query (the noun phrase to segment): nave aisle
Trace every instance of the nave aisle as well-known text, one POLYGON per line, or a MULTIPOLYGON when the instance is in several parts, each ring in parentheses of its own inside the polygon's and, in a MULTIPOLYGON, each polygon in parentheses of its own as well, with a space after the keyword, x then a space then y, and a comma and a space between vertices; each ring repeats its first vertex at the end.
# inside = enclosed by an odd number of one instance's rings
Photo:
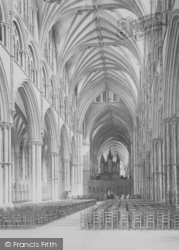
POLYGON ((59 238, 57 237, 63 238, 64 244, 64 250, 117 250, 179 250, 179 231, 167 231, 169 230, 161 231, 123 231, 115 230, 109 231, 105 230, 100 231, 94 230, 92 231, 80 230, 80 212, 74 214, 48 224, 38 228, 30 230, 0 230, 0 238, 59 238))

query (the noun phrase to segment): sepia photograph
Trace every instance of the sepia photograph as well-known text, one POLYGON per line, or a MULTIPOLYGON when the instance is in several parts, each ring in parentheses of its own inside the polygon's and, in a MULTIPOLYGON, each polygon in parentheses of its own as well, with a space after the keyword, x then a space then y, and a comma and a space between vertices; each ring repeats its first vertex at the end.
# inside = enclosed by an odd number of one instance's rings
POLYGON ((30 249, 36 250, 179 250, 179 0, 0 0, 0 250, 30 249))

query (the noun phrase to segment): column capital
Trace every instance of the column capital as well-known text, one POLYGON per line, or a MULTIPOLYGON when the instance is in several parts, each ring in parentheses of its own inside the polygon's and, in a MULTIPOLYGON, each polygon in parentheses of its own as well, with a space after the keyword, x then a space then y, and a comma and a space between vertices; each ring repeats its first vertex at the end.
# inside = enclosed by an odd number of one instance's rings
POLYGON ((49 155, 52 156, 58 156, 61 155, 57 152, 50 152, 49 155))
POLYGON ((161 137, 156 137, 158 138, 153 138, 152 141, 155 142, 159 142, 163 140, 161 137))
POLYGON ((13 123, 5 122, 0 122, 0 126, 2 129, 6 129, 11 130, 13 126, 13 123))
POLYGON ((162 124, 171 123, 175 123, 173 124, 179 123, 179 117, 175 116, 172 117, 163 119, 162 122, 162 124))
POLYGON ((0 164, 3 168, 6 164, 6 166, 11 166, 13 164, 9 162, 0 162, 0 164))
POLYGON ((28 142, 29 146, 38 145, 40 146, 44 144, 43 143, 42 141, 31 140, 28 142))
POLYGON ((86 146, 90 146, 90 143, 85 141, 83 141, 83 145, 86 146))
POLYGON ((78 166, 77 162, 76 164, 72 164, 72 167, 77 168, 78 166))
POLYGON ((79 134, 83 134, 83 131, 81 130, 77 130, 78 135, 79 134))

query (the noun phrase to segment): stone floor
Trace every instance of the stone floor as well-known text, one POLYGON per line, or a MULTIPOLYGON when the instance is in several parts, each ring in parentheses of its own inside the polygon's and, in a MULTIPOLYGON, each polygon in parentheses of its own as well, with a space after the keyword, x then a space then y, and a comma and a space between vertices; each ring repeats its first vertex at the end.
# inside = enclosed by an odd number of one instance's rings
POLYGON ((90 231, 80 230, 80 212, 69 216, 62 219, 32 230, 0 230, 0 238, 63 238, 64 244, 64 250, 129 250, 179 250, 179 231, 122 231, 118 230, 110 231, 112 230, 106 231, 90 231))

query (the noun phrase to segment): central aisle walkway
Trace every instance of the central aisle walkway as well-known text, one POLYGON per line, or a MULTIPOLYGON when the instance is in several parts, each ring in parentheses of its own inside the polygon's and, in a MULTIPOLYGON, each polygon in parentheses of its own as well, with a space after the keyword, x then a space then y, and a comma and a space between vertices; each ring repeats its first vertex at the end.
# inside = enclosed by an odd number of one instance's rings
POLYGON ((118 230, 100 231, 88 231, 80 230, 80 212, 77 213, 69 216, 59 220, 35 229, 31 230, 0 230, 0 238, 63 238, 64 244, 64 250, 179 250, 179 231, 122 231, 118 230))

